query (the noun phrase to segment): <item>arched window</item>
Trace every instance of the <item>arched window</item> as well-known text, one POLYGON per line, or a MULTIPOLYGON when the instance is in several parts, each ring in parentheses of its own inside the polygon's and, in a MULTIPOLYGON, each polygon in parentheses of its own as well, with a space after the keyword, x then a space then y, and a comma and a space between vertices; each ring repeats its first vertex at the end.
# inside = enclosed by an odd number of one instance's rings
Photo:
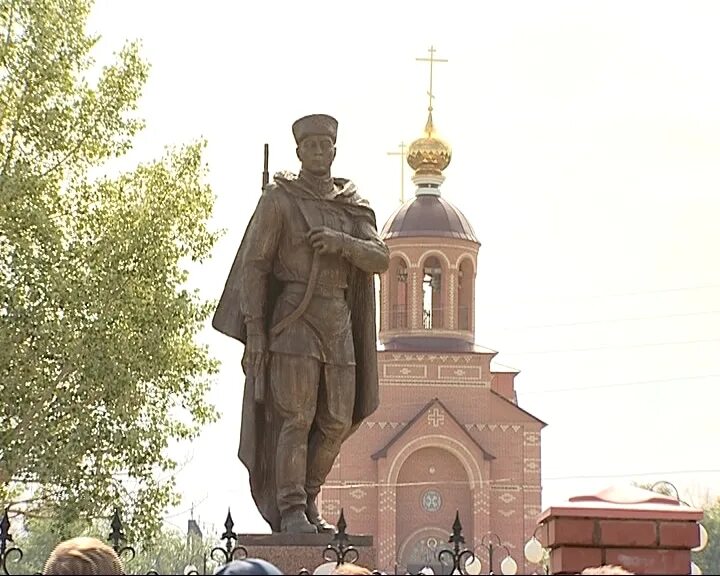
POLYGON ((432 256, 425 260, 423 267, 423 325, 424 329, 443 328, 443 323, 442 289, 443 283, 443 278, 442 269, 439 261, 436 257, 432 256))
POLYGON ((474 271, 472 263, 469 259, 463 260, 458 269, 457 296, 457 324, 458 330, 468 331, 472 330, 472 307, 474 271))
POLYGON ((389 282, 390 286, 390 321, 389 325, 390 329, 401 329, 407 327, 408 305, 408 270, 405 261, 401 258, 393 258, 390 268, 389 282))

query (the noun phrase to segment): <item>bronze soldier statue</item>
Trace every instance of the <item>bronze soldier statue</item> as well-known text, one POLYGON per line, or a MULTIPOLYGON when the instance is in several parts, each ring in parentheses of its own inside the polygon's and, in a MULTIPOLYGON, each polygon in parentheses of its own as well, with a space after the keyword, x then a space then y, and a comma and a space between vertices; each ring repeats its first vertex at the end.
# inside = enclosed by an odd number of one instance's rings
POLYGON ((332 532, 335 528, 321 517, 315 500, 345 440, 378 406, 374 275, 388 269, 389 251, 378 235, 374 213, 349 180, 331 177, 331 166, 336 154, 337 121, 328 115, 311 115, 298 119, 292 126, 301 167, 299 174, 280 172, 266 186, 246 230, 213 319, 213 327, 245 344, 242 366, 246 376, 239 457, 249 471, 251 490, 256 504, 274 532, 332 532))

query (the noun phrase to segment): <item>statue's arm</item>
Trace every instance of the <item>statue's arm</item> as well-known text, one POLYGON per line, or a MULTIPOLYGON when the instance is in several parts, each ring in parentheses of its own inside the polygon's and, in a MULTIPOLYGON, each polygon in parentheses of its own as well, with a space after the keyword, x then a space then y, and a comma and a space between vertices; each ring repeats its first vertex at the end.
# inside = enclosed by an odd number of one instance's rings
POLYGON ((272 272, 274 262, 278 249, 282 226, 281 212, 276 196, 271 192, 266 192, 261 197, 248 227, 245 240, 246 246, 241 293, 241 309, 248 327, 248 333, 255 333, 264 331, 266 310, 267 293, 269 276, 272 272))
POLYGON ((389 268, 389 249, 379 236, 375 227, 370 221, 362 219, 356 226, 355 235, 343 234, 343 242, 341 254, 355 266, 368 273, 381 274, 389 268))

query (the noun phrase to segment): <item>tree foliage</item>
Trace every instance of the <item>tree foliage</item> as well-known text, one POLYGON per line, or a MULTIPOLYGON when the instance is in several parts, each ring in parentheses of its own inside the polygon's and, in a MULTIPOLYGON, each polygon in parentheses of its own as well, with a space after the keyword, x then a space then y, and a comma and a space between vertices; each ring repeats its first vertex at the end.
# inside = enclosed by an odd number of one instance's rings
POLYGON ((84 32, 91 2, 84 0, 7 0, 0 4, 0 505, 22 494, 27 512, 51 514, 58 526, 108 513, 116 505, 126 510, 130 531, 149 539, 158 528, 160 514, 173 499, 173 461, 165 455, 169 441, 191 438, 216 415, 203 396, 218 366, 195 338, 210 313, 210 304, 185 287, 190 263, 206 259, 218 235, 207 227, 213 204, 213 193, 203 181, 206 169, 202 161, 203 141, 167 150, 164 157, 115 178, 92 179, 89 172, 126 153, 143 124, 134 112, 149 70, 135 43, 128 43, 98 75, 90 53, 97 40, 84 32))
MULTIPOLYGON (((165 528, 152 540, 135 549, 137 555, 122 554, 121 558, 125 566, 125 572, 133 574, 144 574, 152 570, 160 574, 183 574, 186 566, 195 565, 200 573, 211 573, 217 563, 210 558, 209 552, 217 543, 208 538, 186 537, 177 530, 165 528)), ((107 519, 96 520, 89 524, 77 521, 66 524, 60 531, 53 531, 52 523, 46 519, 30 519, 26 523, 24 532, 16 538, 16 544, 23 552, 23 556, 13 572, 21 571, 27 574, 41 572, 45 562, 56 545, 68 538, 79 536, 91 536, 107 542, 110 527, 107 519)))
POLYGON ((703 574, 720 574, 720 499, 716 499, 713 503, 709 504, 704 507, 704 517, 702 523, 708 534, 708 543, 704 550, 692 553, 693 560, 701 569, 703 574))

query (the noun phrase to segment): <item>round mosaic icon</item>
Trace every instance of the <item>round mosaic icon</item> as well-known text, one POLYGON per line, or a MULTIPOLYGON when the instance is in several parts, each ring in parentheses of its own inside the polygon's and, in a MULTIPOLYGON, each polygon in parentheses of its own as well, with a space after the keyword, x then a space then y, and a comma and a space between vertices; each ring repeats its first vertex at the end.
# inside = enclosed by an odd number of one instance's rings
POLYGON ((442 503, 442 498, 439 492, 431 489, 425 492, 422 497, 422 505, 423 509, 429 512, 436 512, 441 509, 442 503))

